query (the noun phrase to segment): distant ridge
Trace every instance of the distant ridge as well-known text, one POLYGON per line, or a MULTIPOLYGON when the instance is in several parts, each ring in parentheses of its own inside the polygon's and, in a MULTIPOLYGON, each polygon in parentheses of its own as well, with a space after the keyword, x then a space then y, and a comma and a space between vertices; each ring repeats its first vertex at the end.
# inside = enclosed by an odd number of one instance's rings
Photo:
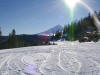
MULTIPOLYGON (((56 31, 62 31, 63 30, 63 26, 59 25, 58 25, 54 26, 54 27, 49 29, 46 31, 42 32, 38 34, 28 35, 30 34, 25 34, 15 35, 18 37, 22 39, 26 42, 29 43, 33 43, 33 41, 39 41, 40 39, 40 41, 45 39, 46 38, 50 39, 52 35, 56 33, 56 31)), ((8 36, 3 36, 0 38, 3 42, 7 42, 8 38, 8 36)))

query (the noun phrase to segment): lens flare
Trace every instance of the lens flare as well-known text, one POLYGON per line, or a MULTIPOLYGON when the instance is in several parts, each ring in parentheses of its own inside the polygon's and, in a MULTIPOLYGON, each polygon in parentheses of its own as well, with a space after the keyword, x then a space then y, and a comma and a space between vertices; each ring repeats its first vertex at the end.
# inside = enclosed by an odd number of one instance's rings
MULTIPOLYGON (((65 4, 69 7, 70 11, 70 15, 71 21, 72 22, 73 22, 74 14, 74 9, 77 4, 78 3, 79 3, 88 9, 93 17, 94 21, 94 23, 96 26, 99 32, 100 32, 100 22, 97 16, 94 12, 91 7, 88 7, 90 6, 81 0, 64 0, 65 4)), ((70 35, 70 40, 73 40, 74 38, 74 27, 73 23, 72 23, 72 27, 69 29, 70 35)))
POLYGON ((69 29, 69 38, 72 42, 74 39, 74 26, 73 22, 74 14, 74 9, 78 2, 79 4, 80 0, 64 0, 64 3, 69 7, 70 11, 70 15, 71 25, 72 25, 69 29))
POLYGON ((72 9, 76 6, 76 4, 80 2, 80 0, 64 0, 64 1, 69 8, 72 9))
POLYGON ((80 1, 80 5, 81 4, 87 8, 90 12, 93 17, 94 21, 94 23, 96 26, 99 32, 100 32, 100 23, 99 19, 98 19, 96 14, 94 12, 92 8, 87 5, 89 4, 84 3, 86 2, 80 1))

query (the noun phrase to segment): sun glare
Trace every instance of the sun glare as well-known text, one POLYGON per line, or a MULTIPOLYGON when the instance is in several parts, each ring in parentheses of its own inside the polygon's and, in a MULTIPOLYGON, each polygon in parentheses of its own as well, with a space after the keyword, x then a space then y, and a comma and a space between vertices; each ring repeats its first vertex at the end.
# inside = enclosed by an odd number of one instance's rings
POLYGON ((67 6, 71 9, 73 9, 76 5, 76 4, 80 2, 80 0, 64 0, 67 6))

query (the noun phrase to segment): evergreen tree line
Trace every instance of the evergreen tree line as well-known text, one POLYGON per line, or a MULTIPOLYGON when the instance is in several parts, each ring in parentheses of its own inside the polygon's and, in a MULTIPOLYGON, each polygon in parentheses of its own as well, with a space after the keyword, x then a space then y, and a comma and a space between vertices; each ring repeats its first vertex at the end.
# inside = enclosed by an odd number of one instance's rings
MULTIPOLYGON (((4 49, 15 48, 23 47, 27 46, 24 40, 16 36, 16 32, 14 28, 7 38, 7 40, 5 41, 1 40, 0 43, 0 49, 4 49)), ((1 38, 2 38, 2 34, 0 37, 1 38)))
MULTIPOLYGON (((42 39, 37 37, 39 36, 35 37, 36 38, 37 39, 33 40, 34 39, 34 37, 32 37, 29 39, 24 38, 27 37, 29 37, 29 35, 24 36, 26 35, 24 35, 22 38, 20 35, 16 35, 16 32, 14 28, 11 33, 10 32, 9 36, 5 36, 7 37, 7 40, 2 40, 2 33, 0 29, 0 49, 6 49, 15 48, 24 47, 33 46, 44 45, 48 45, 49 43, 48 37, 46 40, 40 40, 42 39), (32 41, 29 42, 30 39, 32 40, 32 41), (28 41, 27 42, 27 40, 28 40, 28 41)), ((32 36, 32 35, 31 34, 31 36, 32 36)))
MULTIPOLYGON (((71 24, 65 25, 63 31, 57 31, 56 34, 53 35, 52 38, 53 39, 57 40, 62 39, 69 40, 67 41, 71 41, 80 40, 78 41, 83 42, 87 41, 85 42, 90 41, 88 42, 92 41, 97 42, 99 40, 100 36, 100 34, 97 29, 96 24, 95 26, 93 15, 92 17, 89 13, 88 16, 84 18, 80 19, 82 20, 72 22, 71 24)), ((94 13, 97 15, 98 19, 100 19, 100 12, 97 13, 97 12, 94 13)))

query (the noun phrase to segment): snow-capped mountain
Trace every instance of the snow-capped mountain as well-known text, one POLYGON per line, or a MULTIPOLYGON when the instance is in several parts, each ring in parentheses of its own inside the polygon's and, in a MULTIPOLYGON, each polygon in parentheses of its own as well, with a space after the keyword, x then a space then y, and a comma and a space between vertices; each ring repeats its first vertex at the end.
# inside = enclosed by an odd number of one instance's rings
POLYGON ((59 25, 58 25, 54 26, 54 27, 47 30, 43 32, 39 33, 39 35, 51 35, 55 33, 57 32, 55 31, 62 31, 63 30, 63 26, 59 25))

